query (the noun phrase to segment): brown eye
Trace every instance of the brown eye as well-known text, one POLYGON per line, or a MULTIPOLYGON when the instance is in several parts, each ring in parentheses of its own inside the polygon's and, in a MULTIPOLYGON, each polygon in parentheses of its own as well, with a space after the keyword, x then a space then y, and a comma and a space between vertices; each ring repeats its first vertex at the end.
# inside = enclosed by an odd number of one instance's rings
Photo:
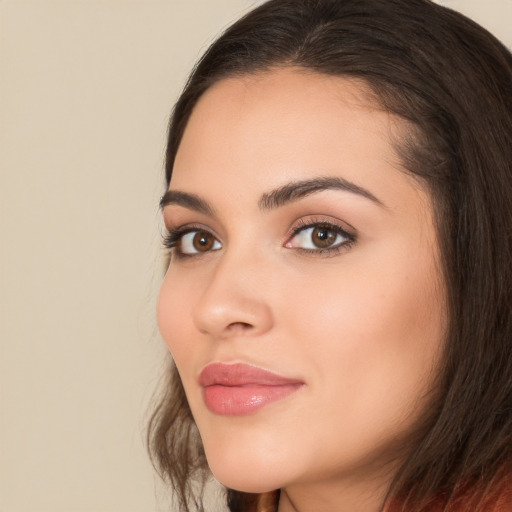
POLYGON ((305 250, 311 253, 325 254, 326 252, 333 251, 335 252, 345 246, 347 247, 355 240, 355 236, 347 232, 339 226, 327 223, 315 223, 313 224, 304 226, 296 229, 294 236, 285 244, 286 248, 305 250))
POLYGON ((212 249, 214 245, 215 239, 211 234, 205 231, 197 231, 194 235, 192 242, 194 248, 199 252, 204 252, 208 251, 212 249))
POLYGON ((322 226, 314 228, 311 234, 311 238, 312 242, 316 247, 321 248, 326 248, 331 246, 335 242, 337 237, 337 233, 333 230, 328 227, 322 226))
POLYGON ((184 234, 180 237, 177 246, 178 253, 185 255, 191 255, 205 253, 220 249, 222 244, 209 232, 205 230, 194 230, 184 234))

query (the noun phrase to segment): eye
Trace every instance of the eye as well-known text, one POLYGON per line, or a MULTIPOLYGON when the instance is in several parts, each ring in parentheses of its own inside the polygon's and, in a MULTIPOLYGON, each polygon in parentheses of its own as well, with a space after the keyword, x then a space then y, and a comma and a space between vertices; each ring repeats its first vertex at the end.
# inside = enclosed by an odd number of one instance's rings
POLYGON ((315 223, 296 227, 292 236, 284 247, 300 249, 310 252, 325 252, 338 251, 343 247, 352 243, 355 239, 354 235, 348 233, 339 226, 329 223, 315 223))
POLYGON ((218 240, 210 232, 203 229, 194 229, 190 228, 186 230, 182 230, 170 231, 166 238, 164 243, 167 248, 174 249, 175 254, 179 257, 182 256, 191 256, 210 252, 221 249, 222 246, 218 240))
POLYGON ((214 250, 217 250, 221 248, 221 244, 217 241, 213 235, 206 231, 203 230, 199 231, 192 231, 187 233, 182 236, 179 245, 180 252, 187 255, 191 254, 204 253, 214 250))

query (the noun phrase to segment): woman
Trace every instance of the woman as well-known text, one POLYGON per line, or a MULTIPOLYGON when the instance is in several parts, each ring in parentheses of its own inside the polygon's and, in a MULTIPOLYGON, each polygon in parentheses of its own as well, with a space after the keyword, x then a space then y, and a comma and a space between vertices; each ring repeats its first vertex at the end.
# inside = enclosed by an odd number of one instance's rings
POLYGON ((463 16, 425 0, 270 0, 236 23, 212 45, 195 69, 172 114, 167 152, 167 191, 161 200, 171 258, 161 290, 158 315, 161 333, 175 361, 168 394, 152 418, 148 439, 156 462, 179 495, 181 510, 201 509, 201 484, 211 473, 228 488, 227 501, 231 512, 494 511, 511 511, 512 341, 512 56, 492 35, 463 16))

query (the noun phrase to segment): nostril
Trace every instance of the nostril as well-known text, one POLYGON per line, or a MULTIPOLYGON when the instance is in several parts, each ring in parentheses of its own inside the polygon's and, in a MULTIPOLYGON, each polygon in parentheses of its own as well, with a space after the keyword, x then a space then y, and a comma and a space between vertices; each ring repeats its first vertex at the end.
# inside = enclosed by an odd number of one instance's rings
POLYGON ((238 286, 231 285, 227 286, 225 278, 220 285, 218 282, 216 286, 210 286, 207 292, 200 299, 195 306, 193 312, 193 322, 198 331, 214 338, 226 338, 232 336, 255 336, 263 333, 272 327, 272 315, 269 305, 263 300, 256 298, 247 292, 241 293, 238 286))
POLYGON ((250 329, 253 327, 250 323, 242 322, 234 322, 230 324, 229 324, 227 328, 229 330, 233 332, 240 331, 245 331, 250 329))

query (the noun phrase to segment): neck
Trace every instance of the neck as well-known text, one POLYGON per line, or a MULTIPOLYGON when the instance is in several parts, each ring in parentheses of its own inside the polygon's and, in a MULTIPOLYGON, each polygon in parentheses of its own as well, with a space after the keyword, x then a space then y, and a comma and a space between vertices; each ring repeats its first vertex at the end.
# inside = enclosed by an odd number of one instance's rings
POLYGON ((316 512, 320 511, 337 512, 380 512, 383 508, 389 484, 389 480, 381 482, 325 482, 308 485, 298 485, 281 489, 280 497, 277 512, 316 512))

